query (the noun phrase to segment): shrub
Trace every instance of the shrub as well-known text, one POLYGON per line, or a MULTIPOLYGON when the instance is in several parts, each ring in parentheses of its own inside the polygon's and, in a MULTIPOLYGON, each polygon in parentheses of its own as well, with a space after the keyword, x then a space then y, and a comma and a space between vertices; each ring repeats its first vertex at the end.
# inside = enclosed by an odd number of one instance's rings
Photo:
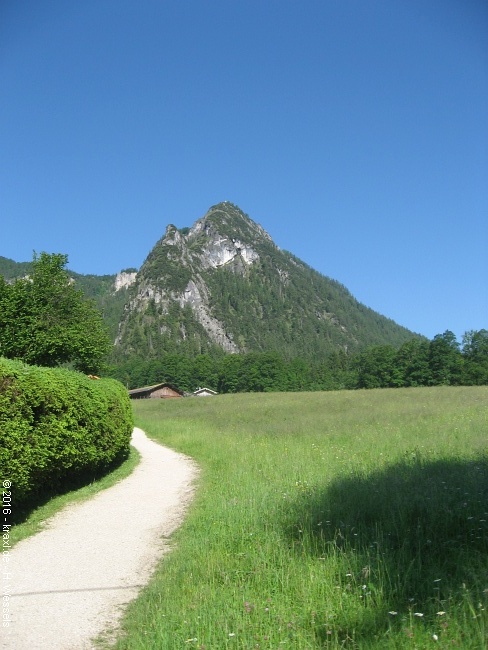
POLYGON ((43 368, 0 358, 0 475, 3 480, 11 480, 12 492, 16 504, 28 502, 33 496, 46 491, 56 491, 86 475, 96 475, 127 456, 133 424, 132 410, 127 392, 123 385, 112 379, 93 380, 80 373, 61 368, 43 368))

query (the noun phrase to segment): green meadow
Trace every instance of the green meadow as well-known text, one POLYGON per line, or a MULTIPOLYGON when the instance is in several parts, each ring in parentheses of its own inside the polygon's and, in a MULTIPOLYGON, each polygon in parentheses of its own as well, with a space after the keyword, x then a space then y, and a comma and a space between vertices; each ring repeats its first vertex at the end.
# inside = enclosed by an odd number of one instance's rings
MULTIPOLYGON (((150 437, 192 457, 201 466, 195 496, 184 523, 172 539, 173 551, 165 556, 150 584, 128 610, 116 648, 133 650, 195 648, 201 649, 428 648, 487 648, 488 562, 488 387, 437 387, 310 393, 243 394, 176 400, 142 400, 134 403, 136 422, 150 437)), ((144 508, 134 495, 133 507, 144 508)))

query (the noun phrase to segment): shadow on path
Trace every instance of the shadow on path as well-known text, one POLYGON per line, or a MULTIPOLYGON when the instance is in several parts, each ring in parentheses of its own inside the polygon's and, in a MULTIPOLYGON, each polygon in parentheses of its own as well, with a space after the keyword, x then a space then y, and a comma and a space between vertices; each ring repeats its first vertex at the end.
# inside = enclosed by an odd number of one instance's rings
POLYGON ((34 511, 43 506, 53 499, 89 486, 105 477, 116 470, 129 458, 130 449, 121 454, 109 464, 101 466, 90 471, 73 472, 72 476, 66 476, 63 481, 59 480, 57 483, 53 483, 41 491, 31 494, 25 502, 20 503, 14 502, 13 505, 11 519, 11 525, 17 525, 26 522, 34 511))
POLYGON ((133 584, 121 586, 97 587, 91 587, 79 589, 46 590, 41 591, 21 592, 12 592, 9 596, 10 598, 32 596, 38 596, 52 594, 68 594, 82 592, 112 591, 123 590, 142 589, 146 584, 133 584))

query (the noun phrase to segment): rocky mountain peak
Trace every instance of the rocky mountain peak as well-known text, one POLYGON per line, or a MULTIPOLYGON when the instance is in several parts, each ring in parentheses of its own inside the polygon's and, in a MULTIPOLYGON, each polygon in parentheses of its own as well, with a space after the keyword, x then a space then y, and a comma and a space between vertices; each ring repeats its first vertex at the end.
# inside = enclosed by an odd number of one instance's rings
POLYGON ((236 206, 229 202, 224 202, 211 207, 203 217, 196 221, 188 233, 189 240, 203 236, 210 238, 214 238, 218 235, 232 239, 237 239, 243 242, 248 246, 260 240, 273 241, 268 233, 258 224, 236 206))
POLYGON ((115 345, 123 356, 137 355, 151 357, 166 353, 202 354, 217 349, 232 353, 249 351, 277 350, 291 357, 296 355, 314 359, 336 349, 355 349, 362 345, 388 341, 402 341, 410 333, 358 303, 342 285, 321 275, 290 254, 279 249, 266 231, 232 203, 224 202, 213 206, 189 228, 178 228, 171 224, 149 254, 135 279, 120 323, 115 345))
MULTIPOLYGON (((271 237, 261 226, 253 221, 236 206, 228 202, 224 202, 211 207, 203 217, 197 220, 191 228, 178 229, 173 225, 168 225, 164 237, 159 241, 157 246, 161 247, 170 246, 178 249, 178 253, 167 250, 166 254, 171 258, 178 257, 181 264, 188 266, 197 263, 203 268, 216 268, 233 264, 237 271, 242 271, 259 259, 258 249, 261 242, 272 243, 271 237)), ((152 254, 147 258, 150 262, 152 254)))
POLYGON ((180 245, 182 241, 182 236, 178 229, 173 225, 169 224, 166 229, 165 236, 164 234, 163 241, 164 243, 170 245, 180 245))

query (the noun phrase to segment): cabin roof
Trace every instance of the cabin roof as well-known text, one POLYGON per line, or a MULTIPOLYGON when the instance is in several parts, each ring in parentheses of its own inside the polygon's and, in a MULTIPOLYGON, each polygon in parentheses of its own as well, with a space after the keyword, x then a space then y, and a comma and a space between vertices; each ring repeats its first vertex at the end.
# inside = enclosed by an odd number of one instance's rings
POLYGON ((160 383, 148 386, 132 389, 129 390, 129 395, 136 395, 145 393, 149 393, 162 388, 167 387, 179 394, 182 395, 185 393, 172 384, 165 382, 160 383))

